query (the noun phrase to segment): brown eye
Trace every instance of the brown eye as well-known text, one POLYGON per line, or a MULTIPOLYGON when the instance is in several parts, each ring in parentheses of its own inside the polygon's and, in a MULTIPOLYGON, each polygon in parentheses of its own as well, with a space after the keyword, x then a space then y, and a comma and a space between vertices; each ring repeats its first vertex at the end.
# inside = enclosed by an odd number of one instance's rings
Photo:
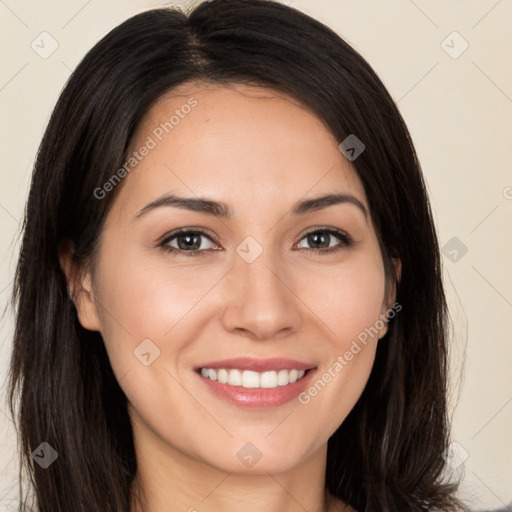
POLYGON ((185 254, 187 256, 194 256, 200 254, 213 247, 208 247, 208 243, 203 240, 208 240, 210 244, 215 245, 211 238, 204 232, 195 230, 182 230, 169 235, 161 242, 160 247, 170 252, 181 253, 185 254))
POLYGON ((300 245, 303 242, 301 241, 297 247, 309 250, 317 250, 317 252, 329 252, 347 247, 351 244, 351 240, 349 236, 342 232, 337 230, 327 229, 317 229, 306 234, 301 240, 306 240, 310 247, 304 247, 300 245), (335 242, 337 238, 338 242, 335 242))

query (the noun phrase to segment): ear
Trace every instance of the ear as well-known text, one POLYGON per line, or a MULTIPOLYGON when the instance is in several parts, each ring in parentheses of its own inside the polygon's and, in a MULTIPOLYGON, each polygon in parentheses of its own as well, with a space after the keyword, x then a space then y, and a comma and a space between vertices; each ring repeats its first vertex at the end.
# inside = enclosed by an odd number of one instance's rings
MULTIPOLYGON (((400 258, 391 258, 395 271, 396 276, 396 280, 389 287, 386 294, 386 298, 382 306, 381 315, 386 315, 386 312, 390 310, 393 306, 396 300, 396 296, 397 286, 401 279, 402 267, 400 258)), ((387 333, 388 327, 388 320, 386 320, 386 324, 383 329, 379 332, 379 339, 383 337, 387 333)))
POLYGON ((68 294, 74 303, 76 308, 79 321, 83 328, 93 331, 98 331, 100 330, 96 304, 94 298, 92 283, 90 272, 84 273, 74 260, 74 246, 70 240, 65 240, 59 246, 59 255, 60 265, 64 273, 66 278, 68 294))
POLYGON ((396 298, 396 286, 400 281, 401 280, 402 268, 401 260, 398 258, 391 258, 395 269, 396 279, 394 293, 395 293, 395 297, 393 298, 396 298))

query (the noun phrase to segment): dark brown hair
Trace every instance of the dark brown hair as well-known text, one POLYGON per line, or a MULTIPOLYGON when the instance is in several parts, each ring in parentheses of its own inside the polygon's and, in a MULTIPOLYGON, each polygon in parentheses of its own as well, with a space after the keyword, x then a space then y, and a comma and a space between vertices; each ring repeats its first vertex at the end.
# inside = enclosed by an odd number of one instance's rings
POLYGON ((93 253, 111 201, 120 187, 99 201, 94 194, 124 163, 132 137, 145 113, 163 95, 182 83, 198 80, 221 84, 238 83, 270 87, 300 100, 326 124, 339 142, 354 133, 367 148, 352 164, 364 186, 390 284, 397 284, 397 299, 403 310, 392 320, 386 337, 378 344, 375 362, 367 386, 352 411, 328 442, 326 488, 360 512, 449 511, 464 508, 455 497, 456 484, 443 481, 449 426, 447 410, 447 308, 442 284, 439 247, 422 173, 410 136, 399 111, 380 79, 361 55, 328 27, 295 9, 270 0, 213 0, 201 3, 188 14, 172 8, 150 10, 134 16, 111 31, 91 49, 72 74, 55 107, 37 154, 25 216, 23 237, 12 296, 17 312, 10 378, 10 400, 21 438, 22 464, 31 479, 39 512, 129 512, 131 487, 137 468, 126 398, 114 377, 100 334, 82 329, 59 263, 58 247, 65 239, 73 242, 75 262, 87 262, 93 253), (58 460, 46 470, 33 463, 30 454, 44 440, 59 452, 58 460), (402 275, 398 283, 391 263, 394 256, 402 261, 402 275))

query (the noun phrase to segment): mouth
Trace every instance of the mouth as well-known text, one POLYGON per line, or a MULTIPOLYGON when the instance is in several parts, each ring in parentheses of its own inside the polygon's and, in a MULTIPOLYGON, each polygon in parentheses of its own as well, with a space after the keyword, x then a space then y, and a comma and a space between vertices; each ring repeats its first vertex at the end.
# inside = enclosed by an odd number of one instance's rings
POLYGON ((235 359, 206 363, 195 368, 196 374, 212 393, 230 403, 239 407, 262 409, 279 406, 290 401, 306 388, 316 370, 314 365, 288 359, 273 359, 261 360, 246 358, 235 359))
POLYGON ((201 368, 200 370, 202 377, 227 385, 237 387, 242 387, 248 389, 260 388, 269 389, 277 388, 279 386, 285 386, 293 383, 304 377, 306 370, 290 369, 282 369, 278 371, 273 370, 262 372, 257 372, 249 370, 233 369, 223 369, 201 368))

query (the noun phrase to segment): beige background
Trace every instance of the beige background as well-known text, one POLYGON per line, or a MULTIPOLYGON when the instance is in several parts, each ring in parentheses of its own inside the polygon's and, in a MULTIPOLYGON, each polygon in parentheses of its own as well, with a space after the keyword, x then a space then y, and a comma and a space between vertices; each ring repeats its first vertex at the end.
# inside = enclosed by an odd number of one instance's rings
MULTIPOLYGON (((450 459, 455 473, 464 472, 461 494, 475 510, 497 508, 512 500, 512 279, 511 262, 512 189, 512 0, 285 0, 291 4, 332 27, 368 60, 395 98, 413 137, 427 180, 442 246, 447 291, 454 321, 452 370, 454 395, 453 441, 458 443, 450 459)), ((144 9, 166 4, 148 0, 117 0, 103 3, 98 0, 0 0, 0 46, 3 54, 0 77, 1 135, 0 210, 1 234, 0 303, 3 309, 8 302, 18 247, 16 239, 29 184, 31 168, 42 133, 60 91, 70 73, 89 48, 118 23, 144 9), (30 45, 45 30, 59 43, 54 53, 44 60, 30 45)), ((5 403, 5 378, 12 337, 12 312, 8 311, 1 320, 0 369, 2 388, 0 407, 0 501, 6 506, 15 489, 17 474, 14 431, 5 403)), ((186 6, 191 2, 169 2, 186 6)))

